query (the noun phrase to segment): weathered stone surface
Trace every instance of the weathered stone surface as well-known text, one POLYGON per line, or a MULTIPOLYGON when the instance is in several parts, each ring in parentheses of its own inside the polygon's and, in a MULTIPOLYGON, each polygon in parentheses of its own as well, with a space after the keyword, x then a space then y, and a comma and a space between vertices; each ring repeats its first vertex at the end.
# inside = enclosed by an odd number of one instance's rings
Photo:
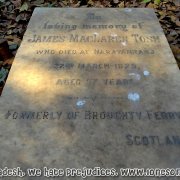
MULTIPOLYGON (((179 70, 162 30, 152 9, 83 9, 36 8, 30 21, 21 46, 18 51, 0 100, 0 159, 2 167, 20 167, 24 170, 31 167, 41 168, 45 166, 52 168, 79 168, 88 167, 115 168, 119 173, 119 168, 126 167, 155 168, 180 167, 180 87, 180 77, 179 70)), ((72 179, 81 179, 77 176, 72 179)), ((107 179, 114 179, 112 176, 107 179)), ((37 177, 40 179, 45 177, 37 177)), ((90 179, 97 179, 96 177, 90 179)))

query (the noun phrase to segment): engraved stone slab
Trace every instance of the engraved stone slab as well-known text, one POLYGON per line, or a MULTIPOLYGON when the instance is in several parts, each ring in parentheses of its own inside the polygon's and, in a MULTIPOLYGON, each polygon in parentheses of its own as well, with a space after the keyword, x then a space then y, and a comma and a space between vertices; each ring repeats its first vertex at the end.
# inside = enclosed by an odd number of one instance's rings
MULTIPOLYGON (((84 8, 78 9, 64 8, 36 8, 33 14, 14 62, 0 100, 0 161, 2 167, 20 167, 24 170, 32 167, 41 168, 45 166, 51 168, 81 168, 86 167, 115 168, 115 178, 109 175, 108 179, 118 179, 119 168, 165 168, 169 167, 174 168, 180 167, 180 76, 178 67, 154 12, 150 9, 88 9, 84 8)), ((81 179, 76 174, 72 179, 81 179)), ((96 177, 92 177, 89 179, 98 179, 96 177)), ((72 178, 63 176, 64 179, 72 178)), ((42 175, 39 179, 45 179, 42 175)))

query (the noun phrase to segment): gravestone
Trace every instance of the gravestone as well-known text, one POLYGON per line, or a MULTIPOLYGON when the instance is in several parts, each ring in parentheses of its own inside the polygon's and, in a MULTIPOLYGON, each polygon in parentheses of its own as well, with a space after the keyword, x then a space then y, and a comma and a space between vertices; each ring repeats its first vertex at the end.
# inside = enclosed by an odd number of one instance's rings
MULTIPOLYGON (((0 100, 0 155, 1 167, 7 167, 11 168, 20 167, 25 173, 28 168, 38 168, 42 171, 43 167, 60 169, 65 172, 65 168, 93 168, 97 167, 96 172, 104 172, 102 168, 111 169, 111 175, 106 174, 108 179, 120 179, 119 168, 180 168, 180 76, 178 67, 156 16, 152 9, 111 9, 83 8, 79 9, 63 8, 36 8, 32 16, 20 47, 16 56, 0 100)), ((43 179, 47 176, 45 168, 42 175, 37 179, 43 179)), ((60 178, 67 179, 71 178, 66 174, 60 178)), ((76 173, 72 179, 81 179, 76 173)), ((97 179, 98 174, 91 177, 90 179, 97 179)), ((28 179, 28 173, 23 178, 28 179)), ((103 174, 98 179, 104 179, 103 174)))

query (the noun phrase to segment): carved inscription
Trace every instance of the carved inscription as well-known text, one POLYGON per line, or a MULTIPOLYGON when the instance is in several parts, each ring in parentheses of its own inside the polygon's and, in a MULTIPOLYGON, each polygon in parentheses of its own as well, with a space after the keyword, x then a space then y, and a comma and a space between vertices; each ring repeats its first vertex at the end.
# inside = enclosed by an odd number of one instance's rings
MULTIPOLYGON (((36 8, 29 23, 28 27, 11 69, 0 100, 0 159, 3 167, 29 167, 40 168, 44 166, 50 168, 80 168, 84 167, 91 168, 95 167, 120 169, 125 167, 130 168, 179 168, 180 136, 180 74, 174 58, 153 9, 141 8, 36 8)), ((108 177, 108 179, 119 179, 120 177, 108 177)), ((80 178, 73 176, 75 180, 80 178)), ((99 178, 104 180, 104 176, 99 178)), ((67 179, 65 176, 60 178, 67 179)), ((97 177, 88 177, 92 179, 97 177)))

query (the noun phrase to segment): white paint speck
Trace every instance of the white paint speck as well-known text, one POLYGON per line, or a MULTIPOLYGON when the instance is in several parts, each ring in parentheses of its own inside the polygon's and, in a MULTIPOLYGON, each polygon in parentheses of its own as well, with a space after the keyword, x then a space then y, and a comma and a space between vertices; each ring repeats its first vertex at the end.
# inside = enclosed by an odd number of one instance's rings
POLYGON ((127 43, 125 42, 120 43, 124 46, 127 46, 127 43))
POLYGON ((117 34, 114 33, 110 35, 113 37, 117 37, 117 34))
POLYGON ((168 56, 171 57, 173 56, 171 55, 172 53, 171 54, 169 50, 168 56))
POLYGON ((135 101, 139 101, 140 99, 140 95, 138 93, 134 92, 135 93, 129 93, 128 95, 128 99, 135 102, 135 101))
POLYGON ((141 75, 137 73, 129 73, 129 76, 133 76, 136 80, 140 80, 141 79, 141 75))
POLYGON ((133 10, 129 8, 125 8, 124 11, 127 12, 131 12, 133 10))
POLYGON ((76 104, 78 107, 81 107, 85 105, 86 101, 84 100, 78 100, 76 104))
POLYGON ((97 36, 100 34, 96 32, 92 33, 97 36))
POLYGON ((150 72, 146 70, 143 72, 144 76, 149 76, 150 74, 150 72))

